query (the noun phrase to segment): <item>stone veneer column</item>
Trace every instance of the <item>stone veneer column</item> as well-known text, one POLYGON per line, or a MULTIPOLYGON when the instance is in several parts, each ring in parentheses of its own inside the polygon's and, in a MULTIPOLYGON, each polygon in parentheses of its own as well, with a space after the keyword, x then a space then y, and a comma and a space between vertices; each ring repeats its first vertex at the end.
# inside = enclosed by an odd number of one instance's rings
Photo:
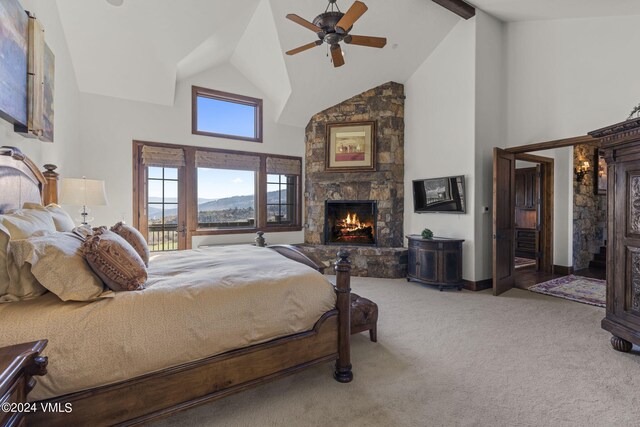
POLYGON ((305 202, 305 243, 315 245, 324 243, 323 231, 326 200, 376 200, 378 204, 377 231, 378 247, 403 247, 404 189, 404 86, 392 81, 356 96, 313 116, 306 127, 305 202), (376 121, 376 172, 325 172, 326 123, 335 122, 358 122, 361 121, 376 121))
POLYGON ((591 164, 590 171, 586 174, 581 182, 577 182, 574 173, 574 202, 573 225, 573 266, 575 270, 587 268, 595 253, 598 253, 600 248, 604 243, 606 227, 606 218, 607 200, 606 195, 596 195, 594 188, 596 184, 594 169, 598 166, 594 159, 598 148, 590 145, 576 145, 574 149, 574 169, 585 160, 591 164))

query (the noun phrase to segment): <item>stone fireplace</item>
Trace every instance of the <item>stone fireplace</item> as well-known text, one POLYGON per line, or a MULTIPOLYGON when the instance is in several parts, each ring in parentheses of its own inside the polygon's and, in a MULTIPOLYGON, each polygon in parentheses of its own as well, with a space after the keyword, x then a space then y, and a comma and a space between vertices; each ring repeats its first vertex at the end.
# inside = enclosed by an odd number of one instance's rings
MULTIPOLYGON (((351 252, 352 275, 397 278, 406 276, 407 257, 403 242, 404 198, 404 88, 401 84, 389 82, 360 94, 313 116, 306 128, 305 183, 305 218, 304 231, 305 243, 300 247, 304 252, 328 266, 334 261, 337 250, 344 248, 351 252), (376 154, 374 171, 326 171, 325 166, 328 123, 366 122, 376 121, 375 134, 376 154), (348 222, 343 213, 337 218, 330 218, 333 209, 344 208, 354 201, 376 201, 372 214, 371 206, 361 211, 350 205, 347 214, 351 214, 348 222), (354 213, 360 223, 371 223, 372 236, 362 236, 369 225, 357 226, 350 233, 349 221, 353 222, 354 213), (340 236, 333 234, 336 225, 344 231, 340 236), (327 228, 331 229, 329 237, 325 232, 327 228), (325 202, 335 202, 335 206, 325 202)), ((327 268, 326 272, 332 275, 332 268, 327 268)))
POLYGON ((376 228, 377 210, 377 203, 374 201, 325 201, 325 208, 324 244, 352 245, 368 245, 375 246, 377 234, 376 228))

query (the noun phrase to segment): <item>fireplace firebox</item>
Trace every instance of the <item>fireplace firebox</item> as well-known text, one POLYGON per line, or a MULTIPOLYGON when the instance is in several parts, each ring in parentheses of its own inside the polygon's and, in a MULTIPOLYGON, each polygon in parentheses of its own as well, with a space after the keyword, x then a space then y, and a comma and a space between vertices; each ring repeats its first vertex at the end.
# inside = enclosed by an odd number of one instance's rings
POLYGON ((324 230, 325 240, 325 244, 366 245, 376 245, 377 239, 376 219, 377 215, 377 205, 376 201, 325 201, 325 226, 324 230))

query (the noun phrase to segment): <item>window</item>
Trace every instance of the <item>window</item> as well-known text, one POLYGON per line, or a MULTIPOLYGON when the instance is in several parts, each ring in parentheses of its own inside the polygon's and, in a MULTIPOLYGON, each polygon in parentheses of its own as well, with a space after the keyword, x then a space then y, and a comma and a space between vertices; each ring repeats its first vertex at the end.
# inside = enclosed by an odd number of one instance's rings
POLYGON ((172 250, 189 248, 192 236, 240 233, 254 233, 259 230, 273 232, 301 230, 301 187, 302 159, 298 157, 141 142, 134 142, 134 212, 138 212, 138 216, 134 216, 134 225, 147 237, 151 250, 172 250))
POLYGON ((262 100, 258 99, 194 86, 192 90, 192 133, 202 135, 258 142, 262 142, 262 100))
POLYGON ((178 249, 178 169, 161 167, 148 166, 147 202, 148 222, 148 238, 149 250, 154 251, 174 250, 178 249))

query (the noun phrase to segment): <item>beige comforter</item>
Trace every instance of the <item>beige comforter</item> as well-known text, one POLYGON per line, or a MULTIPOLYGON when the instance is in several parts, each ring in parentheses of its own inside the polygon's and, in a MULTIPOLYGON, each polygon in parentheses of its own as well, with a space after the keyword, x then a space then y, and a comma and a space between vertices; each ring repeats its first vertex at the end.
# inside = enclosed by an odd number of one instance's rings
POLYGON ((118 293, 112 298, 89 303, 63 302, 50 293, 32 300, 0 305, 0 346, 46 338, 50 341, 44 353, 49 357, 48 374, 39 380, 29 399, 38 400, 116 382, 198 359, 310 329, 321 316, 335 306, 335 294, 331 285, 321 274, 306 266, 290 260, 268 249, 241 245, 167 253, 154 256, 150 263, 147 290, 118 293))

